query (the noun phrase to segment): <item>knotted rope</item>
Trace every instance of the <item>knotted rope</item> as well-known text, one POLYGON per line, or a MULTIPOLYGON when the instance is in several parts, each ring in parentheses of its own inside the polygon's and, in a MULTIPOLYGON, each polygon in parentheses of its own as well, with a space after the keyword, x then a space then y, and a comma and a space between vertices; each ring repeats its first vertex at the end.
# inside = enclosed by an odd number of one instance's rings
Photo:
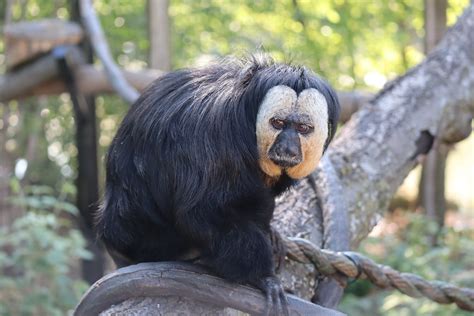
POLYGON ((458 287, 448 283, 440 281, 428 281, 415 274, 399 272, 390 267, 378 264, 372 260, 356 252, 336 252, 329 250, 319 248, 309 241, 301 238, 289 238, 278 235, 271 238, 281 239, 281 243, 286 247, 286 254, 289 259, 302 263, 312 263, 320 273, 326 276, 333 277, 344 285, 346 284, 346 278, 358 279, 361 278, 366 278, 379 287, 385 289, 396 289, 402 293, 415 298, 424 297, 441 304, 447 304, 454 303, 461 309, 469 311, 474 311, 474 289, 458 287))

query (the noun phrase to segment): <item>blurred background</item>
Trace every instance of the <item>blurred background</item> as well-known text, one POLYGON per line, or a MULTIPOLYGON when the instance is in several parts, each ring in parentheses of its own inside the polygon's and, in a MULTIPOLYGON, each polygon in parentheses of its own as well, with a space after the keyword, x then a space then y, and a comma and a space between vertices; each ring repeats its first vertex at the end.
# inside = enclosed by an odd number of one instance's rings
MULTIPOLYGON (((268 52, 278 60, 304 64, 323 76, 339 91, 358 96, 371 96, 388 82, 422 61, 432 46, 427 35, 443 33, 446 26, 453 25, 470 0, 441 0, 437 1, 405 0, 372 1, 368 0, 251 0, 241 1, 207 0, 158 1, 132 0, 95 0, 94 4, 113 55, 119 66, 131 71, 140 71, 150 68, 165 71, 204 64, 218 57, 230 54, 242 55, 259 49, 268 52)), ((81 195, 77 188, 78 174, 78 139, 76 135, 77 122, 70 96, 65 92, 54 95, 18 98, 0 103, 0 272, 0 315, 62 315, 74 307, 96 274, 108 270, 107 259, 97 257, 97 249, 87 247, 88 236, 80 219, 81 195), (105 268, 99 271, 86 270, 80 262, 90 262, 94 254, 105 268)), ((394 199, 391 208, 359 249, 377 261, 403 271, 416 273, 429 279, 448 280, 459 285, 474 287, 474 140, 472 136, 460 143, 440 149, 443 164, 436 166, 436 183, 425 183, 421 165, 410 174, 394 199), (436 185, 436 190, 436 210, 427 210, 423 193, 424 185, 436 185)), ((412 299, 397 293, 381 291, 364 281, 358 281, 349 287, 340 308, 351 315, 463 315, 452 306, 441 306, 423 299, 412 299)), ((102 93, 94 96, 96 123, 97 153, 81 158, 92 163, 98 156, 97 171, 99 197, 104 184, 103 157, 129 105, 116 95, 102 93)), ((2 30, 17 22, 54 18, 66 21, 78 19, 73 0, 1 0, 0 5, 0 23, 2 30)), ((6 36, 0 38, 0 74, 16 71, 8 65, 6 36)))

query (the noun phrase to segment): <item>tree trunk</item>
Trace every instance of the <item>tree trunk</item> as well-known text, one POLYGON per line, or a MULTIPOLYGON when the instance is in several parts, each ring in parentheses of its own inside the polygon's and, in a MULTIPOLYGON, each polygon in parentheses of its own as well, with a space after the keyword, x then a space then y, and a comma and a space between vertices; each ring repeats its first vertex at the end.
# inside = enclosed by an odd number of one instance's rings
MULTIPOLYGON (((14 167, 13 157, 6 151, 6 144, 8 136, 7 132, 9 125, 9 104, 6 102, 1 105, 2 109, 0 109, 0 227, 9 227, 15 219, 23 215, 23 209, 10 203, 7 199, 11 196, 10 181, 11 171, 14 167)), ((13 0, 8 0, 3 5, 5 10, 4 13, 4 21, 5 25, 11 24, 12 18, 12 12, 13 0)))
MULTIPOLYGON (((74 102, 76 130, 76 142, 78 150, 78 173, 76 181, 77 191, 77 206, 81 215, 79 219, 79 226, 85 237, 87 242, 87 250, 93 254, 92 260, 82 260, 82 274, 84 279, 91 284, 103 276, 105 263, 103 247, 96 237, 93 231, 93 213, 97 207, 99 199, 98 184, 97 136, 95 99, 93 95, 79 95, 79 102, 72 92, 70 97, 74 102), (82 106, 76 104, 80 102, 82 106)), ((73 0, 71 8, 71 16, 74 21, 80 22, 79 0, 73 0)), ((86 39, 83 44, 83 49, 87 58, 89 63, 93 63, 92 49, 86 39)), ((76 93, 81 94, 77 90, 76 93)))
POLYGON ((11 172, 14 168, 14 164, 13 157, 7 152, 6 148, 8 123, 9 114, 10 114, 8 105, 3 105, 3 108, 0 112, 0 181, 0 227, 9 227, 13 223, 15 219, 23 215, 23 209, 10 203, 8 198, 11 197, 10 182, 11 172))
MULTIPOLYGON (((430 237, 432 246, 437 244, 439 232, 444 223, 444 218, 446 210, 445 187, 445 173, 446 161, 448 153, 448 146, 441 142, 437 142, 435 148, 427 154, 427 158, 423 164, 422 173, 419 186, 419 201, 429 219, 438 224, 438 229, 430 237)), ((425 0, 425 51, 427 54, 431 52, 442 38, 446 30, 446 18, 447 0, 425 0)))
POLYGON ((168 12, 169 0, 148 0, 148 15, 149 37, 150 48, 149 51, 149 65, 151 68, 166 71, 171 70, 171 58, 170 35, 170 25, 168 12))

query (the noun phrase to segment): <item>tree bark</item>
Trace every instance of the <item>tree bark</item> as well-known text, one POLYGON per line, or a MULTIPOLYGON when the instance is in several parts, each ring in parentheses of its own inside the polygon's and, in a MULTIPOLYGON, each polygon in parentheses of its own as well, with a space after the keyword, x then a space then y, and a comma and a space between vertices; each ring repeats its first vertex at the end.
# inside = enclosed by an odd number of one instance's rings
MULTIPOLYGON (((323 158, 319 168, 313 175, 314 181, 303 181, 297 188, 278 200, 274 223, 282 234, 307 238, 318 245, 338 249, 346 247, 345 243, 346 233, 349 233, 350 247, 355 248, 375 225, 388 207, 389 202, 403 180, 418 162, 418 156, 430 148, 422 148, 422 141, 433 137, 458 141, 469 134, 474 110, 474 4, 471 4, 437 47, 423 62, 389 84, 351 118, 342 130, 323 158), (457 138, 453 135, 464 135, 457 138)), ((297 295, 310 299, 314 295, 317 275, 312 267, 290 264, 287 270, 281 273, 287 287, 294 289, 297 295)))

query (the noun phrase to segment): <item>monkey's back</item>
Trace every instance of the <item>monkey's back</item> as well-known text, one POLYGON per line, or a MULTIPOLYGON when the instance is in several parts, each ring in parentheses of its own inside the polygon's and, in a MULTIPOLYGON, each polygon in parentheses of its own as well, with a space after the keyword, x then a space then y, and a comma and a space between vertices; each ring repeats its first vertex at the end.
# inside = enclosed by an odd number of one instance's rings
MULTIPOLYGON (((255 132, 255 127, 248 123, 246 111, 238 101, 239 95, 234 94, 236 72, 224 67, 216 67, 203 70, 186 70, 167 74, 152 84, 132 107, 124 119, 109 149, 106 161, 106 187, 103 202, 98 213, 96 228, 99 236, 113 252, 117 252, 134 262, 172 260, 196 245, 196 241, 190 240, 185 232, 177 232, 176 225, 179 215, 197 206, 211 210, 208 215, 222 222, 223 230, 232 216, 238 221, 240 214, 226 214, 224 204, 235 198, 235 203, 259 204, 252 197, 260 190, 263 197, 268 195, 259 177, 255 132)), ((267 214, 263 220, 268 221, 272 214, 267 214)), ((264 203, 273 203, 270 199, 264 203)))

